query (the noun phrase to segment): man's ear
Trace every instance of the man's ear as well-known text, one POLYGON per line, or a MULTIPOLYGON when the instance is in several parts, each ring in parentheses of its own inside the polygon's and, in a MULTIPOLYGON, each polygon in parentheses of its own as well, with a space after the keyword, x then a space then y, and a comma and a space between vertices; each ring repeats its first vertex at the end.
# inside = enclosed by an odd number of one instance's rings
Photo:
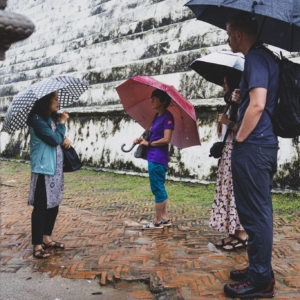
POLYGON ((236 36, 237 40, 241 41, 243 36, 243 32, 241 31, 236 31, 236 36))

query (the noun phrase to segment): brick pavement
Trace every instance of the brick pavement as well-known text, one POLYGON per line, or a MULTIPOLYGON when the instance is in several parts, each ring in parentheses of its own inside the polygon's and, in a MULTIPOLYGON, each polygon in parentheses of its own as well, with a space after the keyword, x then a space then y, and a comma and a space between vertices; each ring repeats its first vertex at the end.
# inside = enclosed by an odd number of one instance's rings
MULTIPOLYGON (((221 236, 208 228, 207 212, 202 211, 196 206, 187 214, 184 204, 179 206, 170 205, 173 227, 153 231, 142 231, 140 223, 153 217, 153 204, 151 200, 129 199, 125 192, 112 190, 94 193, 84 190, 80 192, 68 189, 67 184, 63 205, 61 205, 54 233, 56 239, 67 244, 65 251, 58 251, 48 260, 39 260, 32 258, 32 251, 30 227, 30 217, 32 208, 26 205, 30 175, 28 165, 12 163, 11 173, 2 174, 1 199, 1 272, 15 272, 24 266, 32 266, 34 271, 49 272, 49 277, 58 276, 72 278, 97 279, 101 285, 110 285, 118 289, 130 291, 132 299, 154 299, 156 293, 167 291, 176 299, 200 300, 205 299, 226 299, 223 293, 223 286, 229 279, 229 271, 234 268, 244 268, 247 263, 245 250, 234 252, 223 252, 212 246, 221 236), (139 282, 148 283, 143 285, 139 282)), ((300 224, 299 219, 289 222, 281 218, 275 218, 275 225, 273 263, 276 279, 276 299, 286 299, 300 300, 300 224)), ((80 173, 66 175, 77 180, 80 173)), ((98 178, 105 181, 105 173, 98 178)), ((89 176, 95 176, 95 171, 89 176)))

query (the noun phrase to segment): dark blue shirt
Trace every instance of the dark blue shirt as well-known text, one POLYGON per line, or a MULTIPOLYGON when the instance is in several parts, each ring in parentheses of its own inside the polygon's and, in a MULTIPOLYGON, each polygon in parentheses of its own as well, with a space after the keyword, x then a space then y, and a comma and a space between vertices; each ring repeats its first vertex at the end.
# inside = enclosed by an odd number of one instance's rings
MULTIPOLYGON (((246 111, 249 105, 250 101, 249 93, 252 88, 263 88, 267 89, 267 93, 266 106, 272 115, 277 99, 277 92, 279 84, 279 66, 271 55, 260 47, 263 47, 261 42, 256 42, 251 48, 245 57, 245 64, 240 84, 241 96, 241 103, 239 107, 238 118, 238 130, 239 130, 246 111)), ((276 135, 273 132, 272 124, 270 119, 266 112, 264 111, 258 123, 246 140, 246 142, 258 144, 277 144, 278 142, 276 135)))

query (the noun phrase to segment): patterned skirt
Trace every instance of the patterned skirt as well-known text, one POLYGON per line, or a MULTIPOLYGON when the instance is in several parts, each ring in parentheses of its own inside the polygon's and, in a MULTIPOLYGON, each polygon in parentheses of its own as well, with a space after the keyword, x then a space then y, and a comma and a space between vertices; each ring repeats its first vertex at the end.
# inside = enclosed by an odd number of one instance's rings
POLYGON ((213 228, 220 232, 225 232, 230 234, 234 234, 236 230, 244 230, 241 224, 237 213, 235 201, 232 181, 231 158, 231 154, 233 146, 232 142, 226 142, 222 155, 218 169, 218 174, 216 184, 216 190, 212 207, 211 212, 211 216, 209 222, 209 227, 213 228))
MULTIPOLYGON (((56 148, 57 155, 56 174, 54 175, 44 175, 45 181, 46 192, 47 200, 47 209, 52 208, 58 206, 62 201, 64 188, 64 184, 63 161, 63 155, 62 150, 59 144, 56 148)), ((28 200, 28 205, 34 205, 34 198, 37 181, 39 174, 35 173, 31 173, 31 178, 29 195, 28 200)))

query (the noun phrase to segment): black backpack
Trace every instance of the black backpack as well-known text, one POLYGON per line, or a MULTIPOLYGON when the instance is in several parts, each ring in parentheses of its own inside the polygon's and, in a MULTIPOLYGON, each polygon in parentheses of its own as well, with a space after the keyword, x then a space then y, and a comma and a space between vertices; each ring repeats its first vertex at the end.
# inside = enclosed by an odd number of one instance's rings
POLYGON ((271 55, 279 65, 280 69, 280 76, 278 94, 278 99, 276 104, 275 109, 272 115, 266 106, 265 110, 272 122, 274 134, 278 136, 284 138, 293 138, 296 144, 298 143, 300 134, 300 64, 295 63, 285 58, 281 54, 281 58, 280 58, 267 48, 261 47, 266 51, 271 54, 271 55))

